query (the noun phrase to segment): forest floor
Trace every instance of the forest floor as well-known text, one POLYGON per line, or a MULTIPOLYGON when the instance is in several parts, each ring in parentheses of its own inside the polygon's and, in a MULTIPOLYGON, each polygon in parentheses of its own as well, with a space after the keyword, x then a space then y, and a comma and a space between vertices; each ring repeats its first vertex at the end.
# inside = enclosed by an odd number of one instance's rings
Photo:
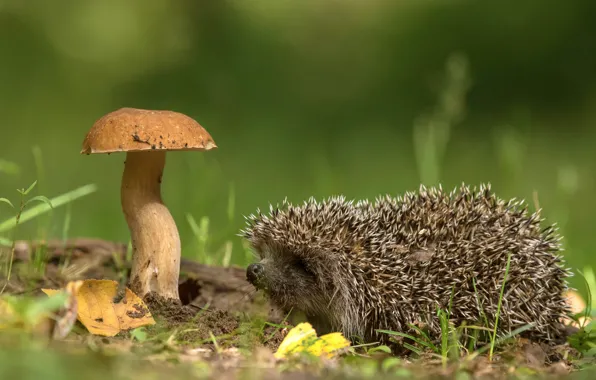
MULTIPOLYGON (((418 355, 394 356, 388 347, 369 345, 353 346, 332 358, 303 355, 293 358, 276 358, 274 354, 291 327, 283 314, 268 304, 266 298, 245 280, 245 269, 237 267, 213 267, 182 259, 179 287, 181 303, 167 301, 150 294, 144 301, 156 323, 131 329, 123 329, 113 336, 93 334, 78 320, 62 339, 55 339, 56 323, 27 325, 27 321, 7 327, 0 324, 0 378, 35 378, 42 375, 46 379, 97 379, 161 378, 170 377, 227 379, 246 378, 279 379, 389 378, 402 377, 429 378, 555 378, 559 377, 592 378, 591 356, 579 352, 568 343, 558 346, 541 345, 521 338, 513 338, 499 346, 490 361, 487 354, 459 353, 457 358, 446 358, 431 352, 418 355)), ((41 289, 63 289, 72 281, 93 279, 110 280, 125 285, 130 268, 127 262, 127 245, 122 243, 82 238, 65 242, 32 243, 20 241, 15 244, 13 271, 2 296, 39 300, 49 298, 41 289)), ((31 315, 32 303, 21 315, 31 315)), ((11 253, 9 248, 0 248, 4 254, 11 253)))

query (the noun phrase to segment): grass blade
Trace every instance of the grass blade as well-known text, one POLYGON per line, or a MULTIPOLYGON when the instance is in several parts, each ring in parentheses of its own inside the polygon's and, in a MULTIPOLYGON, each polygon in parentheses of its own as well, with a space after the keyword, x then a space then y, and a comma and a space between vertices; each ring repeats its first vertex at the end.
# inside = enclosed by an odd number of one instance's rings
POLYGON ((411 323, 408 323, 408 326, 416 331, 419 335, 423 337, 428 344, 429 344, 431 349, 436 353, 440 352, 439 351, 437 347, 432 343, 432 339, 429 337, 427 333, 417 326, 411 323))
POLYGON ((444 368, 446 368, 447 362, 447 357, 449 349, 449 322, 447 313, 439 308, 439 315, 441 330, 441 352, 442 364, 444 368))
POLYGON ((510 268, 511 257, 511 253, 509 253, 506 265, 505 272, 498 302, 496 315, 495 318, 495 322, 494 329, 491 341, 490 349, 489 354, 489 361, 492 361, 493 354, 496 341, 496 336, 497 332, 500 313, 501 312, 502 302, 504 294, 504 290, 506 285, 509 272, 510 268))
POLYGON ((506 340, 511 338, 535 326, 535 323, 531 323, 520 327, 505 335, 495 340, 479 349, 472 354, 468 356, 470 360, 479 355, 485 352, 490 349, 494 349, 494 347, 506 340))
MULTIPOLYGON (((436 352, 436 347, 431 343, 415 337, 411 335, 400 332, 393 331, 389 330, 384 330, 378 329, 377 332, 385 333, 385 334, 397 336, 409 339, 415 342, 436 352)), ((407 343, 403 343, 403 345, 407 347, 407 343)))
POLYGON ((206 264, 211 264, 211 257, 208 256, 206 249, 208 237, 209 223, 209 218, 204 216, 200 220, 198 224, 190 212, 185 215, 195 237, 197 241, 197 252, 196 256, 198 260, 206 264))
POLYGON ((235 189, 233 183, 231 183, 229 187, 228 200, 227 212, 228 220, 231 223, 235 222, 234 221, 235 209, 235 202, 236 198, 235 193, 235 189))
MULTIPOLYGON (((90 194, 97 190, 97 185, 93 184, 88 184, 51 199, 50 201, 54 208, 64 205, 77 199, 90 194)), ((23 212, 21 215, 19 223, 25 222, 51 210, 52 209, 47 203, 41 203, 23 212)), ((4 232, 13 228, 16 226, 16 217, 12 217, 0 223, 0 232, 4 232)))
POLYGON ((414 346, 407 343, 403 343, 403 346, 416 354, 416 355, 421 356, 423 352, 419 349, 414 346))

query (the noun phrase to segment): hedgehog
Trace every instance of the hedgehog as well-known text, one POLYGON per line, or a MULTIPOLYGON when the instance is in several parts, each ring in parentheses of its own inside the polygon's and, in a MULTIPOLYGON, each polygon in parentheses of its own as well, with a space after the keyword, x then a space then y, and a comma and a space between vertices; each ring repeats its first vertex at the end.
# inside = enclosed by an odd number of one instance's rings
POLYGON ((361 341, 391 343, 390 337, 379 330, 415 333, 421 326, 430 339, 438 340, 442 331, 438 310, 446 311, 453 326, 482 326, 493 330, 501 298, 497 332, 501 336, 520 328, 528 339, 549 344, 561 343, 566 331, 561 321, 571 312, 564 296, 571 272, 565 268, 556 224, 541 228, 540 210, 530 213, 523 201, 499 199, 492 191, 490 183, 471 188, 463 184, 450 192, 443 191, 441 186, 427 188, 422 185, 417 192, 407 192, 400 197, 380 196, 372 202, 347 200, 344 196, 335 196, 319 202, 312 198, 297 206, 285 201, 265 214, 259 211, 246 217, 246 227, 238 234, 246 239, 258 260, 246 268, 247 280, 258 290, 263 290, 273 304, 284 312, 299 312, 321 333, 339 331, 347 337, 361 341))

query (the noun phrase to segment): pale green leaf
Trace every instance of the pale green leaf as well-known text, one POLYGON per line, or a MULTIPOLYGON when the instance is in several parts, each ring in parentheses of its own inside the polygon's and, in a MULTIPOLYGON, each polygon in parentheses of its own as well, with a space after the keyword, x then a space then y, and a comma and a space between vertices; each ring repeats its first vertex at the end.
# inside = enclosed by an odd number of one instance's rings
POLYGON ((384 345, 379 345, 381 346, 374 347, 368 350, 369 353, 378 352, 383 352, 389 354, 391 354, 391 350, 388 346, 384 345))
POLYGON ((14 206, 11 201, 6 198, 0 198, 0 202, 2 202, 7 204, 13 208, 14 210, 14 206))
POLYGON ((37 184, 37 180, 35 180, 23 193, 23 195, 28 195, 30 191, 34 190, 33 189, 37 184))
POLYGON ((42 202, 46 204, 51 208, 53 208, 53 206, 51 202, 47 197, 43 196, 39 195, 41 196, 37 196, 33 197, 26 202, 25 205, 27 205, 31 202, 37 201, 38 202, 42 202))

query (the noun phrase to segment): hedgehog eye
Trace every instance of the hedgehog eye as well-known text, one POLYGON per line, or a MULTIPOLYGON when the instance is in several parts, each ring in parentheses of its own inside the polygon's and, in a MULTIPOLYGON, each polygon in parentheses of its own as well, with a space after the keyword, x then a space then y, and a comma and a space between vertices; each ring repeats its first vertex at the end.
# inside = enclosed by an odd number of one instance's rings
POLYGON ((308 275, 314 275, 314 274, 309 268, 304 260, 300 258, 296 258, 293 264, 295 268, 308 275))

